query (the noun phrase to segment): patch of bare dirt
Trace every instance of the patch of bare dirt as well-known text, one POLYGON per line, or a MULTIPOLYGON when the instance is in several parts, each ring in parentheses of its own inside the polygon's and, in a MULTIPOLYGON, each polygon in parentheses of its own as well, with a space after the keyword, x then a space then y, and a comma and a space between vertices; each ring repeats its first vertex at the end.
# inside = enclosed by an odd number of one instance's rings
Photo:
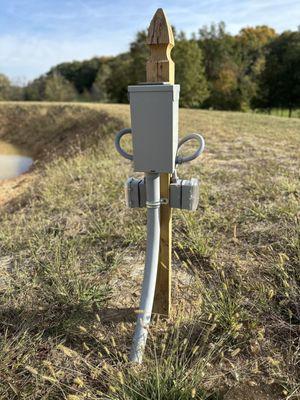
POLYGON ((22 195, 30 186, 33 182, 36 176, 37 175, 33 172, 28 172, 19 176, 15 178, 0 181, 0 207, 6 206, 12 202, 12 203, 22 195))
POLYGON ((273 385, 266 385, 252 386, 248 384, 244 384, 231 389, 224 395, 224 400, 283 400, 285 397, 277 387, 273 385))

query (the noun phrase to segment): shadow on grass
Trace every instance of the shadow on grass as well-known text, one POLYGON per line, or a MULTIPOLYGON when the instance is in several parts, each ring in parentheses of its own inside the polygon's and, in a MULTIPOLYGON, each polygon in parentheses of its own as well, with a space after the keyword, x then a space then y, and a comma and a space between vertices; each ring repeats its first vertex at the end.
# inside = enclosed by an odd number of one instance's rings
POLYGON ((77 336, 80 326, 88 325, 96 321, 100 322, 104 325, 115 324, 127 322, 134 322, 136 318, 135 308, 119 308, 107 307, 97 310, 88 310, 84 307, 78 306, 72 306, 61 308, 55 308, 47 306, 29 310, 24 308, 9 308, 0 311, 0 326, 3 331, 7 329, 11 330, 15 329, 19 331, 21 327, 35 333, 42 332, 47 335, 54 335, 65 336, 71 339, 71 336, 77 336))

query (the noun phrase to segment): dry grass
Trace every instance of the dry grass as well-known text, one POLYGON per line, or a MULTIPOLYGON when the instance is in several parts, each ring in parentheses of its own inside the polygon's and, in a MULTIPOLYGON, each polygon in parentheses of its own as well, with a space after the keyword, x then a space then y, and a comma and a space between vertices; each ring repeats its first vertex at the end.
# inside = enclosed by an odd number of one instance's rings
POLYGON ((130 164, 119 157, 113 149, 113 131, 129 124, 128 107, 119 105, 42 105, 9 103, 0 106, 1 138, 30 148, 38 162, 33 173, 23 177, 25 181, 32 177, 30 187, 23 184, 9 192, 18 194, 0 212, 0 288, 1 292, 0 397, 4 399, 183 399, 299 399, 299 324, 300 320, 299 285, 300 242, 299 237, 299 164, 300 120, 237 113, 181 110, 181 134, 201 130, 207 142, 207 149, 201 160, 179 169, 179 174, 186 177, 199 176, 202 182, 200 208, 196 213, 174 211, 174 315, 169 322, 159 321, 152 326, 145 364, 139 368, 128 365, 127 356, 134 324, 131 310, 138 302, 145 244, 145 212, 124 208, 122 184, 130 173, 130 164))

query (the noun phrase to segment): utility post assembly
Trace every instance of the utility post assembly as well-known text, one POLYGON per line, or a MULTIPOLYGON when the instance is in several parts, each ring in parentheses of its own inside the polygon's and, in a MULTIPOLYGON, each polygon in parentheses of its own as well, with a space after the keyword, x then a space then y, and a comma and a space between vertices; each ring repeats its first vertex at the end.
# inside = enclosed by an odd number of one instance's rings
MULTIPOLYGON (((150 57, 146 66, 147 82, 167 82, 174 85, 175 79, 175 66, 171 56, 171 51, 174 46, 174 38, 172 28, 167 19, 162 9, 158 9, 155 14, 149 26, 147 42, 150 49, 150 57)), ((160 212, 161 230, 159 259, 153 311, 158 314, 166 316, 170 316, 171 306, 171 260, 172 238, 172 211, 169 204, 162 204, 160 212)), ((165 198, 169 197, 170 174, 167 172, 160 173, 160 183, 161 195, 165 198)), ((176 125, 176 139, 178 136, 178 128, 176 125)))
POLYGON ((171 287, 171 208, 187 209, 192 211, 197 209, 199 194, 199 183, 197 179, 181 180, 177 178, 176 169, 177 165, 197 158, 202 152, 204 148, 204 140, 201 135, 194 133, 187 136, 178 142, 178 114, 180 86, 174 84, 174 64, 170 57, 170 53, 174 44, 174 40, 171 28, 162 9, 158 9, 152 20, 149 28, 148 41, 150 48, 150 58, 147 64, 147 82, 128 87, 132 128, 123 129, 116 135, 115 144, 118 151, 122 156, 133 161, 134 172, 145 172, 145 179, 129 178, 126 184, 126 193, 127 205, 132 208, 147 207, 147 244, 144 276, 140 303, 130 359, 135 362, 141 362, 146 342, 152 311, 162 315, 168 316, 170 311, 171 287), (182 157, 178 156, 178 149, 189 140, 197 140, 198 144, 197 150, 190 156, 182 157), (126 134, 132 134, 133 154, 129 154, 123 150, 120 143, 121 139, 126 134))

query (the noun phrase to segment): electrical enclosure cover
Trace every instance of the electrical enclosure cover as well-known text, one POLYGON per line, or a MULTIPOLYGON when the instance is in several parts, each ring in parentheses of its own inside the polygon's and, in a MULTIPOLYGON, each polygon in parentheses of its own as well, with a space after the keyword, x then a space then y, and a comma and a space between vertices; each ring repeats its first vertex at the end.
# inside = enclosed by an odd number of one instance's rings
POLYGON ((175 161, 178 144, 178 108, 180 85, 163 84, 142 84, 128 87, 130 102, 132 135, 133 143, 133 153, 134 171, 141 172, 173 173, 175 167, 175 161))

